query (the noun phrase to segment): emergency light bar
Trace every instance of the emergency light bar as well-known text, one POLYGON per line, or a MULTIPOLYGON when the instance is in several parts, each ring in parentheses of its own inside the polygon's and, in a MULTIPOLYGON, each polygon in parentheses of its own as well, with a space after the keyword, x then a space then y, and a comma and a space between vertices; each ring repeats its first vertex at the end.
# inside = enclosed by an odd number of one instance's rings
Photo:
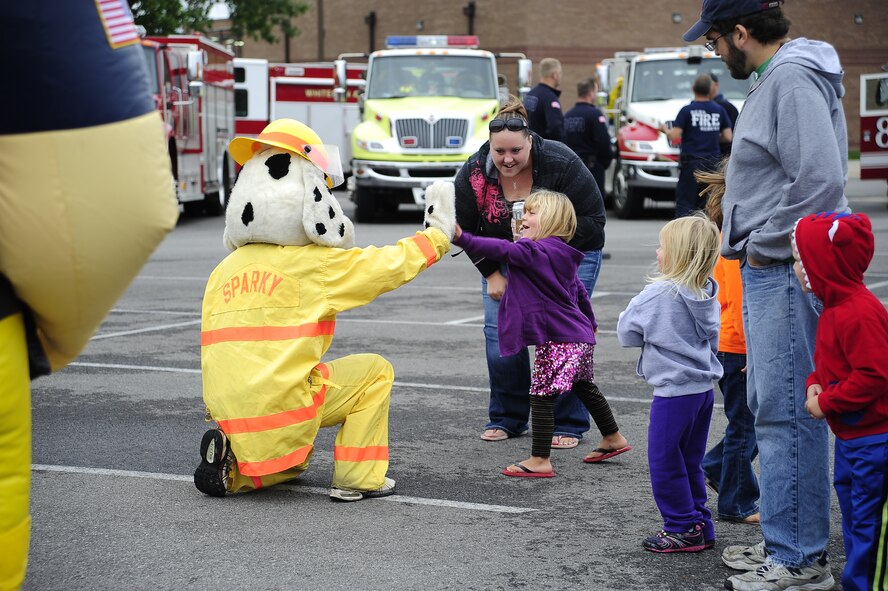
POLYGON ((479 45, 479 38, 475 35, 459 35, 455 36, 437 35, 417 35, 413 36, 386 36, 386 44, 388 48, 409 48, 414 47, 419 48, 423 47, 428 48, 440 47, 441 48, 451 47, 468 48, 477 48, 479 45))

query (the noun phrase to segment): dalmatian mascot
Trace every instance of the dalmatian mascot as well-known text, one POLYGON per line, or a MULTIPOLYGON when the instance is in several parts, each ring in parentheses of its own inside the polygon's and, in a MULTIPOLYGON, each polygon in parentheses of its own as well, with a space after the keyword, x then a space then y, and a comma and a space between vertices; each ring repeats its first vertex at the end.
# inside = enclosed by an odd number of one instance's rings
POLYGON ((319 428, 340 425, 334 444, 334 471, 330 496, 333 500, 352 501, 395 494, 395 482, 388 477, 388 413, 394 368, 377 354, 356 354, 329 361, 321 361, 332 341, 336 325, 336 314, 371 302, 377 297, 410 281, 448 252, 455 227, 453 184, 436 182, 426 193, 425 229, 390 246, 354 248, 354 225, 344 214, 330 188, 342 182, 341 167, 336 148, 324 145, 314 131, 296 120, 282 119, 270 123, 257 138, 236 138, 229 144, 230 155, 243 167, 227 208, 223 242, 231 252, 210 275, 203 300, 201 342, 204 403, 218 427, 205 432, 200 445, 201 460, 193 479, 199 491, 215 497, 250 491, 294 479, 308 468, 319 428))

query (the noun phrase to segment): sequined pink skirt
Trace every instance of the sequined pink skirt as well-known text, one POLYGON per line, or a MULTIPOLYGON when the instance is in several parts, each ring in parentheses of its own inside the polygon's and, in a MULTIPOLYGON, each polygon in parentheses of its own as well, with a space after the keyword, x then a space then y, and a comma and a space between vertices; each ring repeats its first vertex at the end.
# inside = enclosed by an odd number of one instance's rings
POLYGON ((554 395, 570 390, 576 381, 594 381, 593 361, 594 345, 587 343, 558 343, 550 341, 536 347, 530 392, 531 395, 554 395))

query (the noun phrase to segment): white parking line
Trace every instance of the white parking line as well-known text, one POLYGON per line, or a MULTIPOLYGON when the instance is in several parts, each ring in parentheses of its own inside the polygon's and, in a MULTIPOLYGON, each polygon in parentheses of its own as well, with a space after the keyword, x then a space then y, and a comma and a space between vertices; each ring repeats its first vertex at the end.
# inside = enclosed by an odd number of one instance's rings
MULTIPOLYGON (((143 478, 155 480, 187 482, 193 482, 193 476, 147 472, 83 467, 37 464, 32 464, 32 471, 82 474, 86 475, 133 478, 143 478)), ((439 499, 394 495, 373 500, 433 506, 449 508, 499 513, 520 514, 538 511, 537 509, 529 508, 454 501, 439 499)), ((314 487, 286 484, 274 486, 275 488, 300 493, 329 496, 329 488, 314 487)))
POLYGON ((201 322, 200 318, 195 320, 179 323, 164 325, 154 326, 146 328, 133 330, 99 334, 93 336, 91 340, 97 340, 150 332, 160 331, 172 328, 178 328, 186 326, 199 325, 201 322))

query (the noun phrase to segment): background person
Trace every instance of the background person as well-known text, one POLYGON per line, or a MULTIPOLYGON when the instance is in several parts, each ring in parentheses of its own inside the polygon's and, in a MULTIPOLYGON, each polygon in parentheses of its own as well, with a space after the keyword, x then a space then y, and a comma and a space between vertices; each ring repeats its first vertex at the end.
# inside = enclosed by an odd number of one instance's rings
POLYGON ((562 68, 560 62, 553 58, 544 58, 540 63, 539 70, 540 74, 539 83, 527 93, 524 99, 524 105, 527 113, 530 129, 545 139, 564 141, 564 117, 560 103, 560 84, 562 76, 562 68))
POLYGON ((643 548, 652 552, 698 552, 714 545, 715 532, 707 502, 706 486, 701 464, 705 451, 714 401, 712 381, 721 377, 722 368, 716 356, 719 327, 719 304, 716 298, 717 286, 711 276, 718 257, 718 229, 705 216, 700 214, 672 220, 662 228, 657 252, 657 271, 643 291, 632 299, 618 319, 617 335, 623 347, 640 347, 642 351, 636 372, 654 389, 648 432, 648 458, 653 496, 664 521, 663 530, 643 541, 643 548))
MULTIPOLYGON (((710 71, 709 76, 712 82, 710 94, 710 99, 724 109, 728 115, 730 121, 730 125, 732 132, 739 115, 739 111, 730 100, 726 99, 723 94, 720 93, 718 76, 714 73, 710 71)), ((720 148, 722 157, 730 155, 731 149, 731 141, 720 141, 720 148)))
POLYGON ((550 191, 535 191, 525 201, 520 233, 522 237, 516 242, 475 236, 457 227, 454 244, 475 255, 509 264, 509 285, 500 301, 498 330, 500 351, 503 356, 513 355, 531 345, 535 345, 535 356, 530 398, 533 439, 531 457, 508 467, 501 472, 506 476, 525 477, 551 477, 555 475, 550 458, 554 427, 553 404, 559 394, 572 390, 592 415, 607 445, 599 450, 598 462, 606 455, 612 457, 631 449, 625 437, 621 435, 609 405, 594 382, 593 356, 597 326, 587 291, 576 273, 585 255, 567 244, 576 232, 576 217, 572 202, 562 194, 550 191))
MULTIPOLYGON (((603 201, 592 175, 572 150, 559 142, 545 140, 527 128, 527 113, 520 101, 513 96, 489 124, 489 139, 459 170, 455 179, 457 221, 463 229, 477 235, 512 241, 512 209, 514 203, 526 199, 534 189, 547 189, 565 194, 572 202, 577 218, 577 231, 569 244, 585 254, 578 273, 588 293, 592 294, 600 269, 604 235, 605 215, 603 201)), ((506 289, 509 266, 469 255, 482 277, 482 294, 484 306, 484 330, 490 389, 489 420, 481 437, 489 442, 520 435, 527 430, 529 413, 530 363, 527 348, 509 357, 500 357, 497 330, 498 303, 506 289)), ((588 413, 575 396, 569 394, 557 398, 554 409, 555 427, 554 447, 575 447, 590 425, 588 413)))
POLYGON ((661 124, 659 128, 661 132, 665 133, 671 142, 681 142, 680 155, 679 177, 675 193, 675 218, 682 217, 702 208, 705 204, 704 198, 700 195, 705 187, 699 184, 694 175, 698 170, 715 170, 720 154, 719 141, 731 141, 732 135, 729 118, 723 108, 710 100, 711 80, 707 74, 700 74, 693 83, 694 100, 680 110, 671 127, 661 124))
POLYGON ((573 149, 593 174, 601 194, 605 192, 605 171, 613 159, 613 150, 605 116, 597 106, 598 79, 591 77, 579 82, 577 86, 577 104, 565 114, 564 121, 565 136, 564 143, 573 149))
POLYGON ((688 43, 705 34, 707 46, 721 56, 733 78, 744 79, 756 74, 737 124, 727 171, 721 253, 726 259, 740 259, 744 302, 744 329, 747 342, 747 399, 755 420, 760 466, 762 542, 753 546, 728 546, 721 556, 727 566, 746 572, 729 577, 725 587, 736 590, 783 589, 794 587, 829 589, 834 583, 825 549, 829 538, 830 500, 828 430, 804 411, 805 381, 813 368, 814 340, 819 304, 814 297, 803 292, 793 273, 790 234, 797 218, 819 211, 849 211, 844 189, 847 172, 847 132, 842 103, 842 68, 835 50, 826 43, 804 39, 788 40, 789 24, 780 7, 780 0, 762 3, 757 0, 704 0, 700 20, 683 37, 688 43))
MULTIPOLYGON (((758 503, 760 496, 758 481, 753 462, 758 453, 755 436, 754 419, 746 401, 746 347, 742 318, 742 288, 739 262, 719 256, 713 275, 719 289, 717 297, 721 308, 718 355, 724 371, 718 382, 724 401, 724 411, 728 422, 723 438, 703 457, 702 466, 708 485, 718 494, 717 515, 720 520, 756 524, 760 522, 758 503)), ((706 214, 720 229, 722 222, 721 202, 724 192, 724 168, 728 162, 723 161, 717 172, 697 172, 697 180, 706 185, 707 199, 706 214)))

